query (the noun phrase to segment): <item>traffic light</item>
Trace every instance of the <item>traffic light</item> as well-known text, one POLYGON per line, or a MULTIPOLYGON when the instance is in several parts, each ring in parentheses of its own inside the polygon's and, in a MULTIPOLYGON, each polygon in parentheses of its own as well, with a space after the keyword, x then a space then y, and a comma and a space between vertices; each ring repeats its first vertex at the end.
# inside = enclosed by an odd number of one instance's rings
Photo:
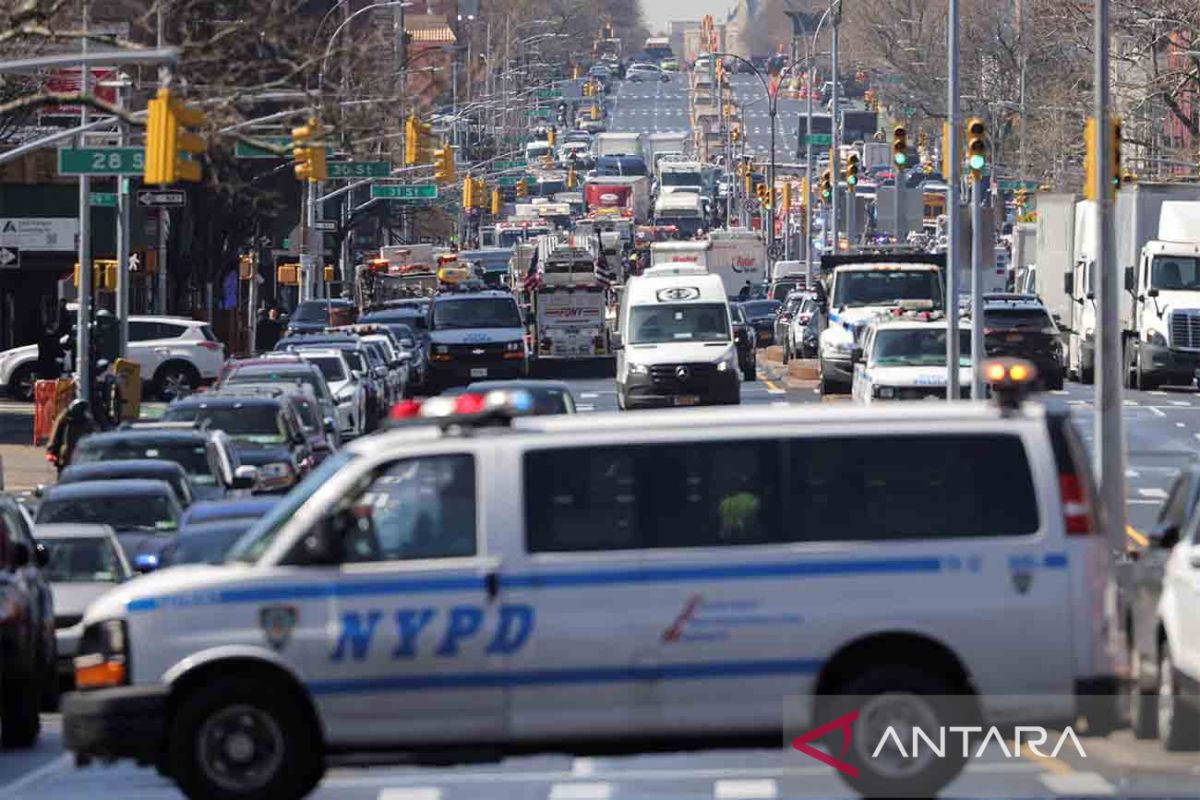
POLYGON ((239 279, 244 280, 249 280, 255 275, 255 260, 253 255, 246 254, 239 257, 239 264, 238 271, 239 279))
POLYGON ((1028 202, 1028 193, 1026 189, 1021 188, 1016 191, 1014 198, 1014 204, 1020 212, 1023 212, 1028 202))
POLYGON ((433 152, 434 173, 435 183, 450 183, 456 180, 456 171, 453 147, 444 141, 442 147, 433 152))
POLYGON ((521 178, 515 185, 517 197, 522 198, 528 196, 528 185, 525 178, 521 178))
POLYGON ((320 140, 323 134, 319 121, 315 118, 310 118, 305 126, 293 128, 292 133, 295 176, 299 179, 313 182, 324 181, 327 176, 327 171, 325 145, 320 140))
POLYGON ((850 192, 854 192, 858 184, 860 163, 858 153, 850 153, 848 156, 845 171, 845 181, 850 192))
POLYGON ((1121 119, 1117 117, 1110 117, 1110 145, 1109 149, 1111 185, 1111 192, 1114 197, 1116 192, 1120 185, 1122 178, 1121 149, 1123 140, 1121 119))
POLYGON ((790 182, 786 182, 782 185, 781 192, 781 206, 782 210, 785 215, 790 213, 792 202, 792 186, 790 182))
POLYGON ((738 143, 741 139, 741 134, 740 127, 731 127, 731 139, 733 143, 738 143))
POLYGON ((566 179, 566 187, 569 189, 575 189, 578 184, 578 179, 576 171, 574 167, 570 167, 568 171, 566 179))
POLYGON ((753 194, 753 179, 752 174, 748 165, 746 165, 743 175, 744 181, 744 194, 748 197, 753 194))
POLYGON ((966 150, 967 154, 967 165, 975 177, 980 177, 986 165, 986 154, 987 150, 986 127, 984 120, 977 117, 968 119, 966 128, 967 140, 966 150))
POLYGON ((491 206, 490 210, 493 217, 498 217, 501 213, 503 205, 503 198, 501 190, 497 187, 492 190, 491 197, 491 206))
POLYGON ((755 190, 758 201, 763 208, 770 208, 770 191, 765 183, 760 183, 755 190))
POLYGON ((600 109, 598 105, 593 104, 591 107, 590 114, 592 120, 596 120, 600 119, 600 109))
POLYGON ((550 127, 547 133, 547 141, 551 148, 556 145, 556 130, 554 127, 550 127))
POLYGON ((899 169, 905 169, 908 165, 908 152, 907 129, 902 125, 896 125, 893 129, 893 139, 892 143, 893 161, 894 165, 899 169))
POLYGON ((420 146, 420 138, 419 120, 414 116, 409 116, 406 121, 405 128, 405 149, 404 162, 406 166, 413 166, 419 162, 420 146))
POLYGON ((476 185, 475 181, 470 176, 464 177, 462 192, 462 204, 464 208, 469 208, 474 207, 475 203, 474 193, 476 185))
POLYGON ((206 149, 206 143, 200 136, 190 130, 202 126, 206 119, 203 113, 193 107, 186 105, 167 88, 159 88, 156 97, 148 102, 147 135, 143 177, 145 183, 165 185, 179 181, 196 182, 201 180, 202 170, 199 157, 206 149))
POLYGON ((830 169, 826 169, 822 174, 820 187, 821 197, 824 202, 831 202, 833 192, 832 181, 832 173, 830 169))
POLYGON ((418 157, 419 163, 431 163, 434 158, 434 142, 431 123, 419 123, 417 127, 418 133, 418 157))
POLYGON ((488 187, 485 181, 481 178, 473 179, 474 185, 472 194, 474 202, 472 207, 481 208, 487 207, 489 203, 489 196, 488 187))
POLYGON ((333 282, 336 277, 335 266, 328 264, 323 266, 323 277, 325 282, 333 282))

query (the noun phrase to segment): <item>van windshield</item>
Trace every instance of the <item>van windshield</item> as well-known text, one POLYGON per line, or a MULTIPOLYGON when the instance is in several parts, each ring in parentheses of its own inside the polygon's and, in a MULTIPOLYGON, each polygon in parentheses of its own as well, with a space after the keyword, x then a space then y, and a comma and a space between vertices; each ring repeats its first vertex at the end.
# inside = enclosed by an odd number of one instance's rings
POLYGON ((845 271, 837 276, 832 305, 836 308, 881 305, 897 305, 904 300, 931 300, 936 308, 941 308, 941 292, 937 273, 931 270, 912 271, 895 270, 845 271))
POLYGON ((637 306, 632 308, 629 328, 632 333, 630 344, 652 344, 683 341, 704 342, 725 342, 731 340, 730 325, 726 305, 722 303, 692 303, 637 306))
MULTIPOLYGON (((873 364, 880 366, 945 366, 947 353, 946 330, 933 328, 881 330, 876 334, 873 357, 873 364)), ((960 330, 960 366, 970 366, 970 330, 960 330)))
POLYGON ((522 325, 517 305, 512 299, 503 298, 493 299, 449 300, 436 303, 433 308, 432 321, 432 329, 437 330, 484 328, 518 328, 522 325))

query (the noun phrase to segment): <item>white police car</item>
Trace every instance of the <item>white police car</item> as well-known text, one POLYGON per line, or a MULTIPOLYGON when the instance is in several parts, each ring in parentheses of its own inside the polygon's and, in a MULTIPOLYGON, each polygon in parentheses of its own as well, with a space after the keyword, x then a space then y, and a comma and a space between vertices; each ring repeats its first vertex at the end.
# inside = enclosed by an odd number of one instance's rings
MULTIPOLYGON (((88 609, 76 665, 77 691, 64 698, 64 737, 77 760, 129 758, 155 765, 192 797, 301 797, 322 778, 326 753, 399 749, 431 761, 539 749, 577 752, 780 731, 785 697, 803 697, 804 722, 825 720, 835 697, 888 695, 901 713, 938 714, 923 695, 968 693, 991 721, 1073 719, 1091 690, 1116 688, 1102 601, 1111 556, 1096 527, 1085 452, 1066 413, 1035 406, 1001 410, 980 404, 901 404, 868 412, 858 406, 671 410, 510 420, 488 408, 505 398, 466 396, 425 401, 470 415, 373 435, 334 454, 239 542, 228 565, 171 568, 118 587, 88 609)), ((852 786, 868 793, 909 788, 933 794, 962 768, 955 760, 893 770, 854 749, 852 786)))
MULTIPOLYGON (((852 350, 853 367, 852 398, 861 403, 896 400, 945 399, 947 378, 946 351, 947 322, 940 313, 932 319, 905 317, 883 318, 871 324, 863 335, 861 345, 852 350)), ((970 352, 970 328, 960 327, 960 356, 959 377, 962 396, 968 398, 971 381, 970 352)))

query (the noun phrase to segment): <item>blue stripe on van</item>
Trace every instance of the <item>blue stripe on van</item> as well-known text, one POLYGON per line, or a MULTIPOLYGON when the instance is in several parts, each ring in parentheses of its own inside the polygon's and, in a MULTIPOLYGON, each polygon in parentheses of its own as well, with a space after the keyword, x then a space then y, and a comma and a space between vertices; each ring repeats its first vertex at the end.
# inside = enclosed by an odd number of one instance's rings
MULTIPOLYGON (((917 557, 881 559, 812 560, 775 563, 737 564, 714 566, 642 567, 580 571, 537 572, 502 576, 500 586, 507 589, 667 583, 700 580, 734 580, 807 576, 830 576, 931 574, 943 571, 947 560, 961 562, 961 556, 950 559, 921 555, 917 557)), ((127 604, 127 612, 144 612, 166 607, 184 607, 329 598, 484 590, 484 579, 473 574, 443 577, 405 578, 337 583, 254 586, 134 599, 127 604)), ((1065 569, 1069 563, 1066 553, 1048 553, 1043 556, 1043 566, 1048 569, 1065 569)))
POLYGON ((649 680, 681 680, 778 675, 815 674, 823 664, 818 659, 782 659, 691 663, 644 666, 584 667, 570 669, 481 672, 382 677, 313 681, 305 685, 315 695, 444 689, 481 689, 580 684, 615 683, 649 680))

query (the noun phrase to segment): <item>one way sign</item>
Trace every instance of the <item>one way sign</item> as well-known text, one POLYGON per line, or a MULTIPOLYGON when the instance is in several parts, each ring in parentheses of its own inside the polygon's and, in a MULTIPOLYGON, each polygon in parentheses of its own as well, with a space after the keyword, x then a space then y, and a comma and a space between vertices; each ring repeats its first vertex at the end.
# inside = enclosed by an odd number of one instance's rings
POLYGON ((185 205, 186 199, 186 192, 181 190, 139 190, 136 196, 138 205, 142 207, 180 207, 185 205))

